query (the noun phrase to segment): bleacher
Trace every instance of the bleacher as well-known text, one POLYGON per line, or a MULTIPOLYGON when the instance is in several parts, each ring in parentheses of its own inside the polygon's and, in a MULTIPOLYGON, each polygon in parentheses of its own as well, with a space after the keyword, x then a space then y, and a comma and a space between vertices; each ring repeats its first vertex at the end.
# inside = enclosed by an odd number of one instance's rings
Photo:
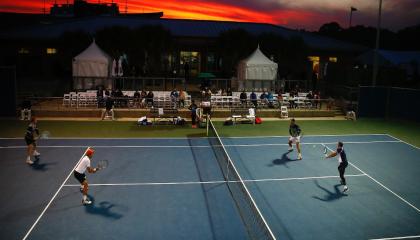
MULTIPOLYGON (((63 95, 63 101, 62 105, 65 107, 78 108, 99 108, 100 99, 98 99, 96 90, 88 90, 85 92, 73 92, 67 93, 63 95)), ((135 91, 130 91, 126 90, 122 92, 124 97, 117 98, 113 98, 115 101, 115 107, 141 108, 144 107, 152 107, 151 105, 147 105, 144 98, 141 103, 136 102, 134 95, 135 91)), ((171 99, 170 95, 171 91, 153 91, 154 96, 153 99, 153 107, 162 108, 179 108, 177 101, 175 106, 171 99)), ((191 102, 191 96, 186 92, 186 98, 184 102, 184 107, 188 107, 191 102)))

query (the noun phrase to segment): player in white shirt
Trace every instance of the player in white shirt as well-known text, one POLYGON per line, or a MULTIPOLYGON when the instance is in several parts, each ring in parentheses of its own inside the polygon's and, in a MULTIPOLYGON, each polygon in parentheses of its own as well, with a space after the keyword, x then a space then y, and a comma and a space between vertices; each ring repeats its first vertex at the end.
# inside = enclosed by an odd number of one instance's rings
POLYGON ((74 175, 75 177, 80 183, 83 187, 82 192, 83 193, 82 204, 87 205, 93 203, 87 198, 88 188, 88 182, 85 174, 86 170, 90 173, 95 173, 99 169, 95 168, 91 168, 91 160, 93 156, 94 152, 94 149, 90 148, 86 151, 85 155, 75 169, 74 171, 74 175))

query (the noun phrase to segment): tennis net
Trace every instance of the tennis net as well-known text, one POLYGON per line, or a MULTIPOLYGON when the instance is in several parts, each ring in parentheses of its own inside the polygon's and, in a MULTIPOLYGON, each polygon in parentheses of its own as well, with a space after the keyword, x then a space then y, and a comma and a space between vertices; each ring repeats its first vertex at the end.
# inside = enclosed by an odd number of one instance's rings
POLYGON ((248 233, 251 239, 269 239, 273 240, 276 239, 270 228, 261 213, 238 171, 233 163, 222 142, 217 131, 214 126, 211 120, 208 120, 208 138, 211 146, 214 152, 230 192, 240 215, 246 227, 248 233))

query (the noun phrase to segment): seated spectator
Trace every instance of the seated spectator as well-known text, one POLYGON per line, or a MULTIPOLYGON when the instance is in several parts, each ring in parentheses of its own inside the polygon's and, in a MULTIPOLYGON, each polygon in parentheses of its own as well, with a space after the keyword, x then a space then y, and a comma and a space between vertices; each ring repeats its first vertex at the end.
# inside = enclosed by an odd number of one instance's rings
POLYGON ((240 95, 240 98, 241 104, 246 106, 247 104, 247 95, 244 89, 240 95))
POLYGON ((179 92, 179 106, 181 107, 185 107, 186 94, 185 91, 181 90, 179 92))
POLYGON ((31 101, 28 99, 26 99, 22 102, 21 107, 21 120, 30 120, 31 118, 31 101))
POLYGON ((295 97, 297 97, 293 94, 295 94, 292 90, 289 94, 289 100, 290 108, 297 108, 297 104, 295 102, 295 97))
POLYGON ((141 102, 141 95, 139 91, 138 90, 136 91, 135 92, 133 96, 134 100, 134 104, 137 108, 137 106, 140 106, 141 102))
POLYGON ((258 105, 257 100, 257 96, 253 90, 251 94, 250 93, 250 98, 251 102, 254 106, 256 109, 258 105))
POLYGON ((152 91, 149 91, 146 98, 146 102, 147 106, 149 106, 153 107, 154 105, 154 95, 152 91))
POLYGON ((170 96, 173 108, 176 108, 177 107, 178 97, 179 97, 178 93, 176 89, 172 89, 174 90, 170 93, 170 96))
POLYGON ((318 91, 319 92, 315 92, 314 97, 314 108, 318 108, 318 106, 320 110, 321 108, 321 103, 320 92, 318 91))
POLYGON ((260 98, 261 104, 265 104, 264 105, 268 103, 267 100, 267 96, 266 92, 262 92, 262 95, 261 93, 260 98))
POLYGON ((212 93, 210 89, 207 89, 206 93, 205 94, 205 99, 206 101, 210 101, 212 93))
POLYGON ((267 97, 268 98, 266 98, 268 102, 268 106, 271 108, 275 107, 274 106, 274 97, 272 93, 270 92, 268 92, 267 97))
POLYGON ((227 88, 226 93, 227 96, 232 96, 232 92, 230 88, 227 88))

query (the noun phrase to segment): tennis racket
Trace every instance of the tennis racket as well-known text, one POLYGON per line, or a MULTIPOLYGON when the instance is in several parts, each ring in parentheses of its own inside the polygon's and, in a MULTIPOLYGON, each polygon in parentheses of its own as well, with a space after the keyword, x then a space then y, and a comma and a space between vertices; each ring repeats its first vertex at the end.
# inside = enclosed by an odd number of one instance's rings
POLYGON ((100 169, 104 169, 108 167, 108 160, 101 160, 98 162, 97 169, 102 170, 100 169))
POLYGON ((327 157, 328 156, 327 151, 328 153, 328 149, 324 144, 320 145, 322 146, 322 151, 324 156, 327 157))

